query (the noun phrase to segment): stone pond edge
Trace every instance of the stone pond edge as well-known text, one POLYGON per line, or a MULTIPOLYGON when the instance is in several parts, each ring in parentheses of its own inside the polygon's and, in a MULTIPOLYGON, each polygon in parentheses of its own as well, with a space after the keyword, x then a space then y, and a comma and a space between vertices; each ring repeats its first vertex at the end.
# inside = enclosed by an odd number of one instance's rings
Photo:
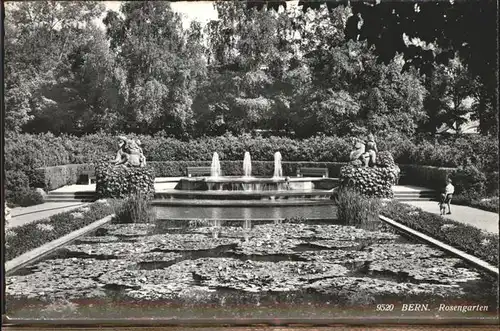
POLYGON ((459 257, 476 266, 497 276, 499 275, 499 268, 492 265, 476 257, 451 246, 431 237, 397 222, 389 218, 379 214, 379 218, 383 221, 403 231, 419 238, 426 242, 438 247, 441 249, 459 257))
POLYGON ((45 244, 39 247, 25 253, 9 261, 5 262, 4 272, 9 273, 25 266, 31 262, 38 259, 60 247, 98 228, 111 221, 115 214, 111 214, 86 226, 45 244))

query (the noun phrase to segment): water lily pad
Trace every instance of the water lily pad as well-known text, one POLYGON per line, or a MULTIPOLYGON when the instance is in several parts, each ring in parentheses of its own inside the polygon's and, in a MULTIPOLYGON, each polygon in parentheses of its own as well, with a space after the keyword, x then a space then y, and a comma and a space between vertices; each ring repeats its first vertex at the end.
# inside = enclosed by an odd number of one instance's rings
POLYGON ((200 280, 202 284, 213 287, 231 288, 248 292, 285 291, 294 291, 303 287, 312 280, 345 275, 349 271, 344 267, 337 264, 330 264, 307 262, 282 261, 276 263, 270 262, 242 261, 233 259, 219 258, 207 258, 197 260, 196 270, 193 271, 193 276, 200 280))
POLYGON ((115 242, 119 240, 119 238, 115 236, 88 236, 78 239, 79 244, 80 243, 102 243, 115 242))
POLYGON ((442 283, 453 284, 461 282, 466 282, 471 280, 480 279, 480 275, 478 273, 465 268, 458 268, 454 267, 456 264, 461 262, 461 260, 456 258, 433 258, 425 259, 405 258, 407 259, 381 260, 373 261, 370 265, 370 270, 375 271, 388 271, 398 273, 405 273, 417 280, 422 280, 442 283))
POLYGON ((444 253, 441 251, 424 244, 403 244, 388 243, 384 244, 374 244, 369 247, 368 250, 370 252, 369 256, 370 260, 398 259, 407 258, 422 258, 437 257, 444 256, 444 253))
POLYGON ((332 249, 337 248, 347 248, 356 247, 360 245, 360 243, 353 241, 349 241, 337 240, 331 239, 333 240, 322 240, 310 241, 309 244, 316 246, 318 246, 324 248, 328 248, 332 249))
POLYGON ((280 224, 270 224, 258 225, 252 228, 250 232, 251 236, 256 237, 270 239, 278 237, 282 237, 291 239, 308 238, 312 238, 315 233, 312 226, 307 224, 298 224, 282 223, 280 224))
POLYGON ((341 263, 363 262, 368 260, 368 252, 363 251, 347 250, 322 250, 318 251, 307 251, 294 253, 299 257, 309 261, 323 262, 328 263, 336 263, 343 264, 341 263))
POLYGON ((163 284, 146 284, 137 289, 128 289, 124 292, 130 297, 139 300, 159 300, 179 298, 195 300, 198 303, 205 301, 207 299, 207 295, 216 291, 205 286, 200 286, 170 283, 163 284))
POLYGON ((116 285, 139 289, 147 287, 151 289, 151 285, 160 285, 165 287, 166 289, 164 293, 175 293, 193 283, 192 275, 189 268, 179 269, 181 268, 167 268, 163 269, 158 269, 148 270, 138 269, 118 270, 118 271, 101 275, 98 280, 102 283, 108 285, 116 285))
POLYGON ((460 295, 464 293, 458 285, 429 284, 425 283, 420 284, 408 283, 400 283, 392 281, 365 277, 360 278, 356 277, 337 277, 335 278, 330 278, 317 281, 307 286, 307 288, 312 289, 325 294, 334 295, 351 295, 359 293, 377 295, 415 295, 428 294, 428 295, 444 297, 452 295, 460 295))
POLYGON ((83 253, 92 256, 98 256, 103 255, 123 258, 129 256, 146 253, 152 250, 154 247, 151 245, 146 244, 142 242, 105 242, 107 243, 91 244, 80 244, 68 245, 61 249, 69 253, 83 253))
POLYGON ((43 261, 34 266, 32 274, 6 277, 6 293, 11 296, 16 297, 38 298, 40 299, 49 298, 68 298, 66 299, 99 297, 105 295, 100 285, 95 279, 105 273, 112 273, 135 266, 135 264, 122 260, 100 260, 71 258, 69 259, 58 259, 43 261))
POLYGON ((121 236, 129 236, 133 237, 138 236, 145 236, 151 234, 154 230, 157 224, 145 223, 136 223, 132 224, 108 224, 103 227, 108 230, 108 235, 121 236))
POLYGON ((344 240, 349 241, 367 239, 378 239, 393 240, 399 238, 399 235, 392 233, 380 231, 369 231, 352 226, 336 225, 311 225, 311 228, 315 233, 313 237, 319 239, 325 239, 344 240))
POLYGON ((177 259, 182 258, 183 255, 178 253, 172 252, 147 252, 145 253, 140 253, 127 256, 126 259, 130 261, 139 262, 166 262, 173 261, 177 259))
POLYGON ((239 242, 237 247, 234 249, 234 253, 238 254, 249 255, 263 255, 286 254, 294 254, 293 248, 294 248, 303 243, 303 241, 295 239, 279 238, 268 239, 266 238, 259 238, 253 237, 245 241, 239 242))
POLYGON ((240 240, 232 238, 211 238, 207 236, 199 234, 159 234, 146 237, 144 239, 141 243, 152 248, 153 249, 171 251, 186 251, 207 250, 216 248, 222 246, 237 244, 240 240))

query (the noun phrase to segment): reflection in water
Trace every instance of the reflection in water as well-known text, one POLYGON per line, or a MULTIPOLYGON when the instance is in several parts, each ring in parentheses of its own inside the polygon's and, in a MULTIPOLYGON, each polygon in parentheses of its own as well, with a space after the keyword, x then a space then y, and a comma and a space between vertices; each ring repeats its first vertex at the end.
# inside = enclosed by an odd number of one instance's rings
POLYGON ((336 219, 336 207, 331 205, 318 205, 316 206, 308 206, 305 208, 302 206, 288 206, 266 207, 228 207, 184 206, 170 206, 166 207, 158 206, 155 207, 157 218, 162 220, 169 219, 231 219, 235 220, 254 219, 275 219, 279 218, 283 219, 288 218, 327 219, 336 219))

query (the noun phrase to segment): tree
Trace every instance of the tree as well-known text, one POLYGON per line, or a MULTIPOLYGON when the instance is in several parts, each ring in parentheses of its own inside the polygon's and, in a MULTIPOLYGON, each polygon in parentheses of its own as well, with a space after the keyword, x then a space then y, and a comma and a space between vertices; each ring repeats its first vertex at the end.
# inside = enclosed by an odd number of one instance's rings
MULTIPOLYGON (((350 2, 352 13, 347 22, 346 33, 348 39, 365 41, 374 46, 380 61, 388 64, 398 53, 403 54, 405 62, 404 70, 412 66, 419 69, 421 73, 430 77, 436 64, 446 64, 458 53, 465 66, 478 83, 477 95, 478 102, 475 108, 475 116, 480 120, 480 128, 483 133, 496 133, 498 108, 497 99, 497 70, 492 69, 497 67, 497 33, 496 24, 497 2, 492 0, 421 1, 417 3, 408 1, 397 2, 386 0, 379 1, 362 1, 350 2)), ((318 9, 324 2, 331 9, 348 4, 346 0, 336 1, 299 1, 305 11, 309 8, 318 9)))
POLYGON ((474 83, 469 73, 458 57, 453 59, 446 65, 437 65, 433 72, 431 82, 429 88, 429 94, 425 101, 428 114, 428 120, 424 124, 425 131, 434 134, 443 123, 452 128, 458 133, 460 126, 468 121, 467 115, 474 109, 469 103, 476 103, 474 99, 474 92, 477 88, 474 83))
POLYGON ((62 2, 56 1, 39 1, 37 2, 20 2, 9 4, 5 22, 6 29, 5 40, 5 84, 6 128, 12 130, 19 130, 32 119, 36 119, 37 114, 57 105, 57 101, 51 99, 49 95, 53 88, 60 83, 60 73, 66 69, 69 62, 68 58, 72 51, 88 37, 84 32, 91 25, 91 21, 99 16, 103 10, 103 5, 97 2, 87 1, 62 2))
POLYGON ((174 13, 167 2, 144 2, 136 1, 124 3, 121 7, 122 17, 110 11, 104 21, 107 27, 107 33, 111 40, 111 47, 117 53, 119 65, 126 74, 126 88, 123 95, 125 104, 120 115, 124 129, 147 133, 164 130, 168 133, 181 135, 189 129, 193 121, 191 106, 198 79, 204 76, 204 64, 199 25, 193 24, 188 32, 183 30, 181 18, 178 14, 174 13))

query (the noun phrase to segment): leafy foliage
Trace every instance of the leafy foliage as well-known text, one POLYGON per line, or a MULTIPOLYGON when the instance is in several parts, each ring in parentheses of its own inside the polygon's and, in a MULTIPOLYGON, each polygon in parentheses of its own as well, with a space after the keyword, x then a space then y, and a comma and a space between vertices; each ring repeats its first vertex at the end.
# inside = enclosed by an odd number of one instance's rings
POLYGON ((336 202, 338 220, 343 224, 352 225, 361 225, 368 221, 373 221, 377 219, 379 213, 380 205, 378 199, 368 198, 364 196, 357 191, 349 188, 343 188, 338 192, 336 202))
POLYGON ((96 193, 101 198, 119 198, 123 199, 135 194, 138 194, 145 198, 151 198, 154 193, 154 181, 155 175, 150 167, 138 168, 112 165, 107 162, 101 162, 96 164, 95 172, 96 176, 96 193))
POLYGON ((114 223, 153 223, 155 216, 154 211, 151 206, 148 197, 140 193, 134 194, 125 199, 121 205, 116 212, 116 216, 113 220, 114 223))
POLYGON ((44 197, 38 192, 32 189, 26 188, 22 188, 13 191, 7 190, 6 195, 6 199, 11 205, 15 205, 23 207, 27 207, 44 203, 44 197))

